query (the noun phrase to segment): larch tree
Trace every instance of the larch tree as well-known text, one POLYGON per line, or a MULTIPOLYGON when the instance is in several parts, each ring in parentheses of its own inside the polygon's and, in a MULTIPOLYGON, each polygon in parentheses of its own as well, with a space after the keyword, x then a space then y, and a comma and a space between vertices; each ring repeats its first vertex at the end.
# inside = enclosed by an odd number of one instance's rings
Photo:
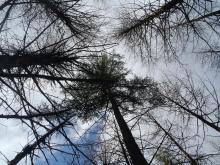
POLYGON ((174 60, 174 59, 178 61, 179 57, 183 50, 187 50, 187 53, 192 52, 198 55, 204 63, 211 62, 215 67, 219 67, 218 58, 219 60, 219 27, 220 23, 219 19, 220 15, 219 5, 218 1, 202 0, 159 0, 157 1, 138 2, 130 3, 121 13, 119 17, 121 21, 120 26, 115 30, 114 37, 120 41, 122 41, 138 55, 150 61, 156 61, 154 60, 164 59, 167 61, 174 60))
POLYGON ((104 81, 100 83, 95 83, 93 84, 85 82, 81 83, 74 83, 68 86, 67 85, 66 93, 70 98, 67 97, 67 102, 66 100, 67 107, 73 107, 73 113, 74 113, 81 118, 88 120, 103 113, 106 113, 107 109, 112 111, 116 120, 123 138, 123 142, 131 160, 132 164, 149 164, 141 151, 134 138, 131 131, 122 115, 122 110, 126 111, 126 107, 140 105, 144 104, 144 102, 156 107, 164 103, 162 99, 158 94, 156 83, 153 83, 153 81, 147 78, 143 79, 140 78, 128 79, 126 77, 128 73, 124 67, 119 55, 114 54, 109 57, 105 54, 103 54, 102 57, 93 60, 87 65, 82 68, 83 72, 78 76, 82 78, 93 79, 103 79, 104 81))
MULTIPOLYGON (((219 154, 219 148, 213 143, 217 153, 207 153, 203 146, 204 140, 197 142, 198 138, 205 140, 206 128, 210 128, 219 134, 220 130, 219 106, 218 95, 214 87, 212 92, 205 84, 203 90, 197 89, 190 79, 186 82, 179 79, 161 83, 157 83, 150 78, 143 78, 137 77, 127 78, 132 75, 125 69, 123 60, 117 53, 107 53, 107 49, 112 48, 113 44, 106 41, 108 37, 99 35, 102 17, 91 10, 90 6, 85 5, 83 0, 2 0, 0 4, 0 92, 0 103, 1 111, 0 118, 3 123, 5 119, 18 120, 28 129, 28 143, 13 157, 0 152, 9 165, 13 165, 21 163, 35 164, 37 160, 43 161, 47 164, 53 164, 52 158, 57 161, 60 157, 56 158, 57 153, 65 158, 65 164, 132 164, 136 165, 149 164, 199 164, 212 162, 219 154), (80 127, 82 121, 86 123, 93 122, 92 126, 82 133, 83 128, 77 130, 76 126, 80 127), (95 141, 85 140, 88 134, 96 137, 95 141), (197 130, 189 131, 190 125, 196 126, 197 130), (108 139, 100 137, 107 135, 112 137, 108 139), (93 130, 93 126, 102 126, 93 130), (202 129, 204 136, 198 133, 202 129)), ((114 39, 122 40, 140 56, 151 60, 164 58, 167 60, 174 59, 178 60, 179 54, 182 48, 189 48, 206 59, 210 59, 217 68, 219 64, 219 6, 217 2, 209 0, 159 0, 157 1, 149 1, 141 5, 132 3, 127 6, 120 16, 121 24, 114 32, 114 39), (193 46, 186 45, 193 42, 193 46)))
POLYGON ((9 164, 17 164, 25 157, 30 156, 30 163, 35 164, 36 155, 41 154, 47 163, 49 163, 49 158, 45 152, 49 152, 52 154, 60 147, 53 146, 51 139, 54 134, 58 134, 63 138, 66 144, 59 144, 64 146, 68 144, 71 149, 68 152, 63 149, 58 149, 61 154, 68 155, 72 155, 72 159, 78 158, 76 153, 83 154, 88 161, 92 162, 74 143, 66 134, 65 126, 73 126, 76 121, 72 115, 68 120, 63 118, 62 115, 71 109, 59 110, 56 106, 61 100, 53 95, 55 94, 49 90, 57 91, 70 81, 89 82, 100 82, 100 80, 88 80, 76 78, 75 74, 80 66, 84 63, 93 51, 100 51, 106 44, 100 42, 96 39, 100 24, 95 20, 100 17, 90 10, 82 1, 42 0, 37 1, 27 0, 6 0, 0 2, 0 11, 1 15, 0 22, 0 63, 1 117, 2 123, 5 119, 18 120, 24 124, 30 134, 28 142, 17 155, 13 158, 9 155, 3 156, 9 164), (38 103, 37 98, 44 100, 38 103), (46 150, 43 149, 47 146, 46 150))

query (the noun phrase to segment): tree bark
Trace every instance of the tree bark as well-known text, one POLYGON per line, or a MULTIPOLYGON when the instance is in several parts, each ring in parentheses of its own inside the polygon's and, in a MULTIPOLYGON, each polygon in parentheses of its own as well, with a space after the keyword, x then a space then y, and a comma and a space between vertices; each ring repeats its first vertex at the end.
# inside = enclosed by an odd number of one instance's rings
POLYGON ((116 124, 114 121, 115 125, 116 131, 120 145, 121 145, 122 152, 123 154, 127 165, 131 165, 130 164, 127 154, 126 149, 125 149, 122 141, 120 137, 120 135, 117 128, 116 124))
POLYGON ((132 162, 135 165, 149 165, 148 163, 141 152, 141 151, 136 142, 129 128, 122 115, 121 114, 116 101, 113 96, 109 93, 108 96, 112 105, 112 108, 114 112, 115 117, 119 126, 120 130, 122 134, 123 139, 128 152, 132 162))

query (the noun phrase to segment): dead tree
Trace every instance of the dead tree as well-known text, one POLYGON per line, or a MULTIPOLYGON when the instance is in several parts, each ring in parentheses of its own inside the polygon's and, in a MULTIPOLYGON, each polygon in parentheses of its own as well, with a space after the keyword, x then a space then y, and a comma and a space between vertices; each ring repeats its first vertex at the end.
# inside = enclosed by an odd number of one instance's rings
POLYGON ((198 55, 204 62, 208 60, 218 67, 219 51, 219 45, 218 41, 219 37, 219 21, 220 11, 218 2, 215 2, 207 0, 194 0, 190 1, 186 0, 173 0, 163 1, 159 0, 159 1, 148 2, 145 4, 136 4, 128 5, 130 9, 125 8, 119 18, 121 21, 119 28, 115 30, 115 38, 123 41, 140 56, 150 61, 165 58, 166 61, 178 58, 180 53, 183 48, 187 48, 187 49, 197 53, 198 55), (188 43, 194 46, 187 46, 188 43), (209 40, 211 36, 213 40, 209 40))

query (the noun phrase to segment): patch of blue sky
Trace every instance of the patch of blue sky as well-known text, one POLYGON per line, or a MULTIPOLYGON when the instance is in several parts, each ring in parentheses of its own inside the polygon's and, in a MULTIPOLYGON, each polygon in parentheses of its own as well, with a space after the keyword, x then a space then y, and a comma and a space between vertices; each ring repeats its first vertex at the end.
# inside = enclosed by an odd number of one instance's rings
MULTIPOLYGON (((92 127, 88 129, 85 134, 77 139, 72 141, 77 147, 80 150, 76 151, 78 150, 74 147, 71 148, 71 147, 67 145, 66 146, 62 146, 58 148, 60 150, 64 152, 62 153, 58 151, 53 152, 53 156, 49 151, 46 151, 46 156, 50 164, 55 165, 65 165, 69 164, 76 165, 89 165, 93 163, 88 159, 94 150, 97 146, 92 145, 93 144, 98 141, 98 136, 101 129, 102 131, 103 124, 102 120, 99 120, 99 122, 95 122, 92 126, 92 127), (88 158, 86 158, 83 154, 85 154, 88 158), (66 153, 70 153, 71 154, 66 154, 66 153), (90 145, 87 144, 92 144, 90 145), (82 153, 79 152, 81 151, 82 153)), ((47 163, 43 157, 43 155, 42 154, 41 158, 38 158, 35 164, 38 165, 47 165, 47 163)), ((72 130, 68 128, 64 129, 69 136, 70 137, 71 135, 69 134, 73 134, 72 130)), ((58 138, 60 142, 63 137, 59 135, 55 138, 58 138)))

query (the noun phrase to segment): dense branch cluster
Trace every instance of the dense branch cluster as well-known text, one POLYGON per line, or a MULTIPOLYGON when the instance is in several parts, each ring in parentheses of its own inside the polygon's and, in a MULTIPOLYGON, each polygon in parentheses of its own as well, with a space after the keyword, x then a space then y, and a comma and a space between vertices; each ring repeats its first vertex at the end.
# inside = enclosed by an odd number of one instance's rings
POLYGON ((125 8, 125 11, 121 15, 121 25, 115 32, 115 37, 121 40, 125 40, 125 43, 141 56, 150 60, 157 60, 164 57, 167 60, 176 59, 179 55, 182 49, 190 49, 199 55, 199 57, 205 61, 214 61, 214 65, 218 67, 219 65, 217 61, 219 56, 218 52, 219 46, 218 39, 219 41, 219 15, 220 17, 219 5, 217 1, 201 0, 176 0, 164 1, 161 0, 157 1, 153 1, 143 5, 138 4, 132 4, 131 8, 136 10, 131 11, 125 8))

